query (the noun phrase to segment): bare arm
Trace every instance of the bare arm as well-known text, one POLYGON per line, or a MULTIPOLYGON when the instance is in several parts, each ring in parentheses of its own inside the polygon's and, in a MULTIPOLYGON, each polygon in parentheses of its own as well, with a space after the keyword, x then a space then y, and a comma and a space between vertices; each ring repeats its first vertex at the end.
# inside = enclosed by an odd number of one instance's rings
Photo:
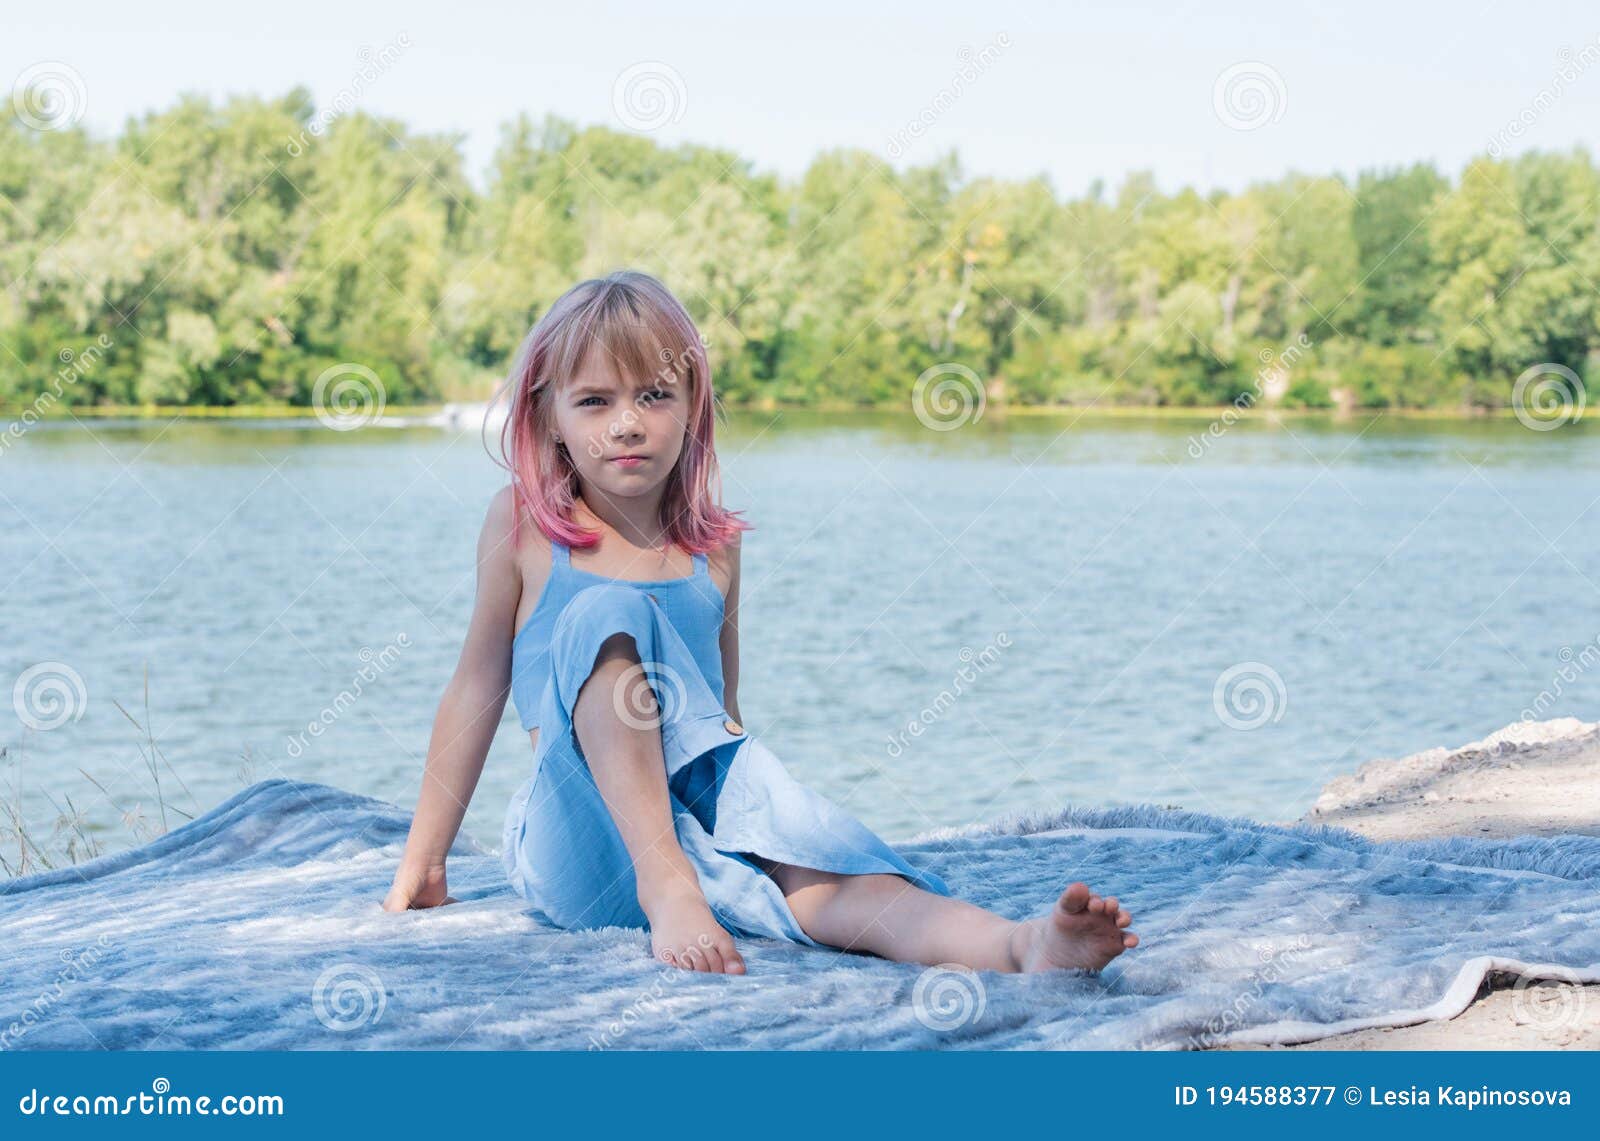
POLYGON ((725 696, 724 705, 729 716, 742 725, 743 720, 738 707, 737 694, 739 658, 738 619, 740 581, 740 544, 737 536, 726 550, 726 558, 731 582, 725 598, 725 616, 719 639, 721 649, 725 696))
POLYGON ((476 600, 458 664, 445 690, 435 716, 419 799, 399 869, 383 905, 386 910, 400 911, 450 902, 445 884, 445 862, 478 782, 503 711, 510 685, 512 628, 523 585, 510 538, 514 506, 510 489, 501 490, 491 504, 478 541, 476 600))

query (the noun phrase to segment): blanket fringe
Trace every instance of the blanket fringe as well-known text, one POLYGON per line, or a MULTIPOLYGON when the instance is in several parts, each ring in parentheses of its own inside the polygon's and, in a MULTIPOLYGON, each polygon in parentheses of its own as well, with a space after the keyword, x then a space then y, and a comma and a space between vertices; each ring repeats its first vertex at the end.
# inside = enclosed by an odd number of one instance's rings
POLYGON ((1100 808, 1072 805, 1052 810, 1025 810, 985 823, 923 831, 910 839, 911 845, 985 836, 1025 836, 1062 828, 1109 829, 1140 828, 1209 833, 1250 832, 1296 837, 1316 844, 1403 859, 1438 862, 1511 871, 1530 871, 1571 880, 1600 879, 1600 837, 1577 834, 1553 837, 1522 836, 1510 839, 1483 839, 1459 836, 1407 841, 1377 841, 1340 826, 1300 822, 1286 825, 1264 823, 1241 816, 1223 816, 1146 804, 1100 808))

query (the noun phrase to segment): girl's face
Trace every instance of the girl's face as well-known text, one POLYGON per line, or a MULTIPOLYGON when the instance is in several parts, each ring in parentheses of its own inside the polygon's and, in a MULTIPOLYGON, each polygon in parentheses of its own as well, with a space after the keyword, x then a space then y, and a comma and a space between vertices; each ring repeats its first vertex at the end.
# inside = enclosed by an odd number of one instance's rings
POLYGON ((594 352, 575 374, 557 386, 553 402, 553 424, 577 471, 584 488, 592 488, 608 496, 628 498, 658 493, 678 461, 684 445, 688 412, 688 387, 669 372, 630 382, 623 380, 608 353, 594 352))

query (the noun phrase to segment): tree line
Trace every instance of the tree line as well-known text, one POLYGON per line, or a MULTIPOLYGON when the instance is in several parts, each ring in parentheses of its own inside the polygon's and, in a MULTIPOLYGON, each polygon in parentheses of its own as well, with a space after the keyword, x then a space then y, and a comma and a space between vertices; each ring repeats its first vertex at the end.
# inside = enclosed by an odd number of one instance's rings
POLYGON ((1495 407, 1509 404, 1516 379, 1532 367, 1559 365, 1581 378, 1600 352, 1600 174, 1585 150, 1476 159, 1452 179, 1426 163, 1344 177, 1292 174, 1236 192, 1161 191, 1147 173, 1064 198, 1047 181, 967 177, 955 154, 899 171, 865 150, 822 152, 796 181, 761 172, 734 152, 523 114, 505 125, 482 189, 466 177, 461 139, 356 110, 328 120, 301 87, 278 99, 189 97, 129 122, 114 139, 11 122, 0 139, 0 403, 26 405, 52 384, 63 404, 308 405, 319 374, 352 361, 379 377, 390 405, 487 397, 531 323, 571 283, 626 265, 656 273, 685 301, 706 336, 724 402, 904 404, 918 377, 940 364, 971 370, 990 398, 1017 404, 1223 405, 1270 399, 1295 407, 1495 407))

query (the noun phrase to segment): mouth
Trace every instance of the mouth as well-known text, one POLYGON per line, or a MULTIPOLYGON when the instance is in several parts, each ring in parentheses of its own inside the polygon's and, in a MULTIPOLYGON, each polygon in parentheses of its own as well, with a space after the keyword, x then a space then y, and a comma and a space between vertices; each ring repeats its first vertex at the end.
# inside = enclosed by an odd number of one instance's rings
POLYGON ((648 457, 638 454, 626 454, 609 458, 609 462, 624 468, 631 468, 645 463, 648 457))

